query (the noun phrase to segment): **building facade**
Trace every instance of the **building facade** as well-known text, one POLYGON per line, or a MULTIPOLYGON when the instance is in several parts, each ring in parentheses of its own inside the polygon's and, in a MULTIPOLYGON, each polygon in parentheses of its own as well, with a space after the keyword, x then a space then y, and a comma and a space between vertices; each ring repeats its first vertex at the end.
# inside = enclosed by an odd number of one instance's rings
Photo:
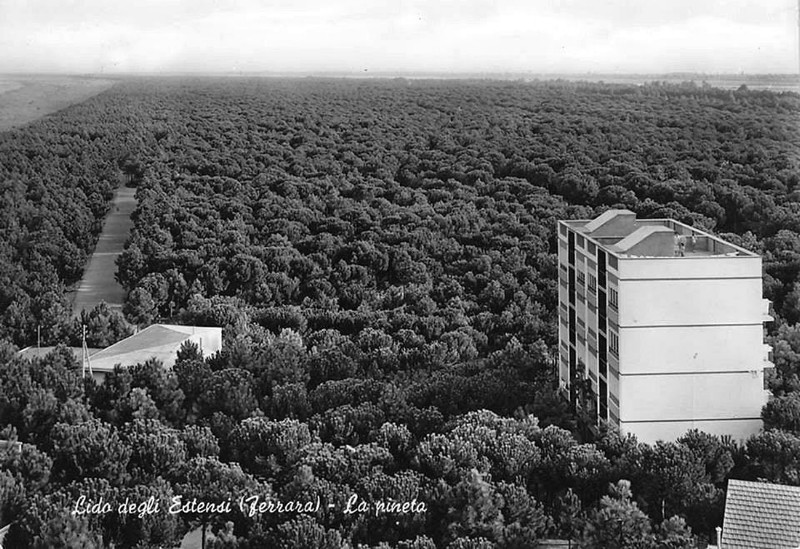
POLYGON ((628 210, 610 210, 593 220, 558 221, 559 293, 559 384, 566 396, 586 413, 619 426, 622 432, 635 434, 640 441, 674 440, 692 428, 741 440, 763 428, 760 413, 769 395, 764 386, 764 369, 771 367, 769 346, 764 344, 764 322, 771 320, 768 301, 762 298, 762 268, 760 256, 682 223, 667 219, 639 220, 628 210))

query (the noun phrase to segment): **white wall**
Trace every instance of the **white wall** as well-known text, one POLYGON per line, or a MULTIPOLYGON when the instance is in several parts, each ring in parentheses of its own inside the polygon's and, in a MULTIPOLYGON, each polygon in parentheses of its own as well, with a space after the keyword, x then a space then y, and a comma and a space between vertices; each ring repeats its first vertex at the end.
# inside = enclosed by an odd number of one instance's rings
POLYGON ((673 440, 692 428, 741 439, 759 431, 761 427, 760 412, 767 399, 763 387, 764 348, 763 343, 761 258, 714 258, 705 257, 661 260, 620 260, 619 300, 620 372, 619 392, 621 428, 649 443, 659 439, 673 440), (730 370, 739 371, 734 373, 710 373, 730 370), (650 375, 624 375, 633 373, 650 375))
POLYGON ((648 279, 707 278, 728 278, 751 277, 761 278, 762 274, 761 257, 738 256, 734 257, 720 256, 697 256, 695 257, 646 258, 620 258, 618 264, 618 274, 621 279, 643 278, 648 279))
POLYGON ((620 328, 620 373, 688 372, 762 369, 764 365, 765 351, 763 344, 763 326, 759 325, 732 326, 620 328))
POLYGON ((766 399, 763 383, 763 374, 746 372, 733 374, 665 375, 621 376, 619 389, 620 413, 620 421, 649 420, 674 420, 735 418, 746 419, 758 418, 766 399))
POLYGON ((620 327, 631 326, 645 326, 760 323, 762 318, 762 281, 760 277, 744 279, 710 279, 639 281, 621 280, 619 284, 619 323, 620 327))
POLYGON ((191 336, 190 339, 201 347, 202 351, 204 357, 208 357, 221 350, 222 346, 222 329, 214 327, 196 327, 194 332, 191 336))
POLYGON ((762 428, 762 422, 758 420, 730 420, 724 421, 704 422, 700 421, 669 423, 620 423, 621 432, 634 434, 639 441, 652 444, 659 440, 673 441, 684 435, 688 430, 695 429, 719 436, 727 435, 738 441, 744 441, 752 435, 758 433, 762 428))

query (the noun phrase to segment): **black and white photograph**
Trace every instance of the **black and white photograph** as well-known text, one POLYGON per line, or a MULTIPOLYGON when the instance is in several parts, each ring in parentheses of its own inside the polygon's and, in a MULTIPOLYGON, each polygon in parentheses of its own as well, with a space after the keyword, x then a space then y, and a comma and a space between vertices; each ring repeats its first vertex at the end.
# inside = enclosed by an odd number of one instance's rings
POLYGON ((800 549, 800 0, 0 0, 0 549, 800 549))

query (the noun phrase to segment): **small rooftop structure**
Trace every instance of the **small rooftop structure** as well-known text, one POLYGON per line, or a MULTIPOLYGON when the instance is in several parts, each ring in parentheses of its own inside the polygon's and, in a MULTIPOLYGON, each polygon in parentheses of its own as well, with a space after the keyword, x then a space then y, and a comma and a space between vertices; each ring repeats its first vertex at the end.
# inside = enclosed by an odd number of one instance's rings
POLYGON ((624 254, 641 255, 674 255, 675 249, 675 235, 672 229, 665 226, 649 225, 651 226, 641 226, 612 246, 614 250, 624 254))
POLYGON ((607 251, 620 257, 632 258, 639 257, 660 257, 757 256, 751 252, 703 231, 672 219, 637 219, 634 212, 622 209, 612 209, 591 220, 564 221, 568 226, 607 251))
POLYGON ((636 214, 629 210, 614 210, 612 209, 605 212, 596 218, 585 224, 584 231, 597 236, 612 236, 628 232, 636 220, 636 214))
POLYGON ((736 480, 729 480, 726 499, 720 549, 800 549, 800 487, 736 480))

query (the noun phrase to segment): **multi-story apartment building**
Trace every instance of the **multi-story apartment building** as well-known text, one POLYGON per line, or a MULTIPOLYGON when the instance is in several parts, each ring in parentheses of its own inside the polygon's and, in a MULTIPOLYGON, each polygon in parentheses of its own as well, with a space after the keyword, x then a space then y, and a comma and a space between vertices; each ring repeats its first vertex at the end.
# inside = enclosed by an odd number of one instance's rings
POLYGON ((558 221, 559 272, 559 384, 572 403, 620 427, 623 433, 634 433, 640 441, 674 440, 692 428, 740 440, 762 429, 760 413, 769 393, 764 388, 764 369, 771 367, 769 346, 764 344, 764 322, 771 320, 769 301, 762 298, 762 265, 760 256, 705 232, 670 219, 639 220, 628 210, 610 210, 593 220, 558 221))

